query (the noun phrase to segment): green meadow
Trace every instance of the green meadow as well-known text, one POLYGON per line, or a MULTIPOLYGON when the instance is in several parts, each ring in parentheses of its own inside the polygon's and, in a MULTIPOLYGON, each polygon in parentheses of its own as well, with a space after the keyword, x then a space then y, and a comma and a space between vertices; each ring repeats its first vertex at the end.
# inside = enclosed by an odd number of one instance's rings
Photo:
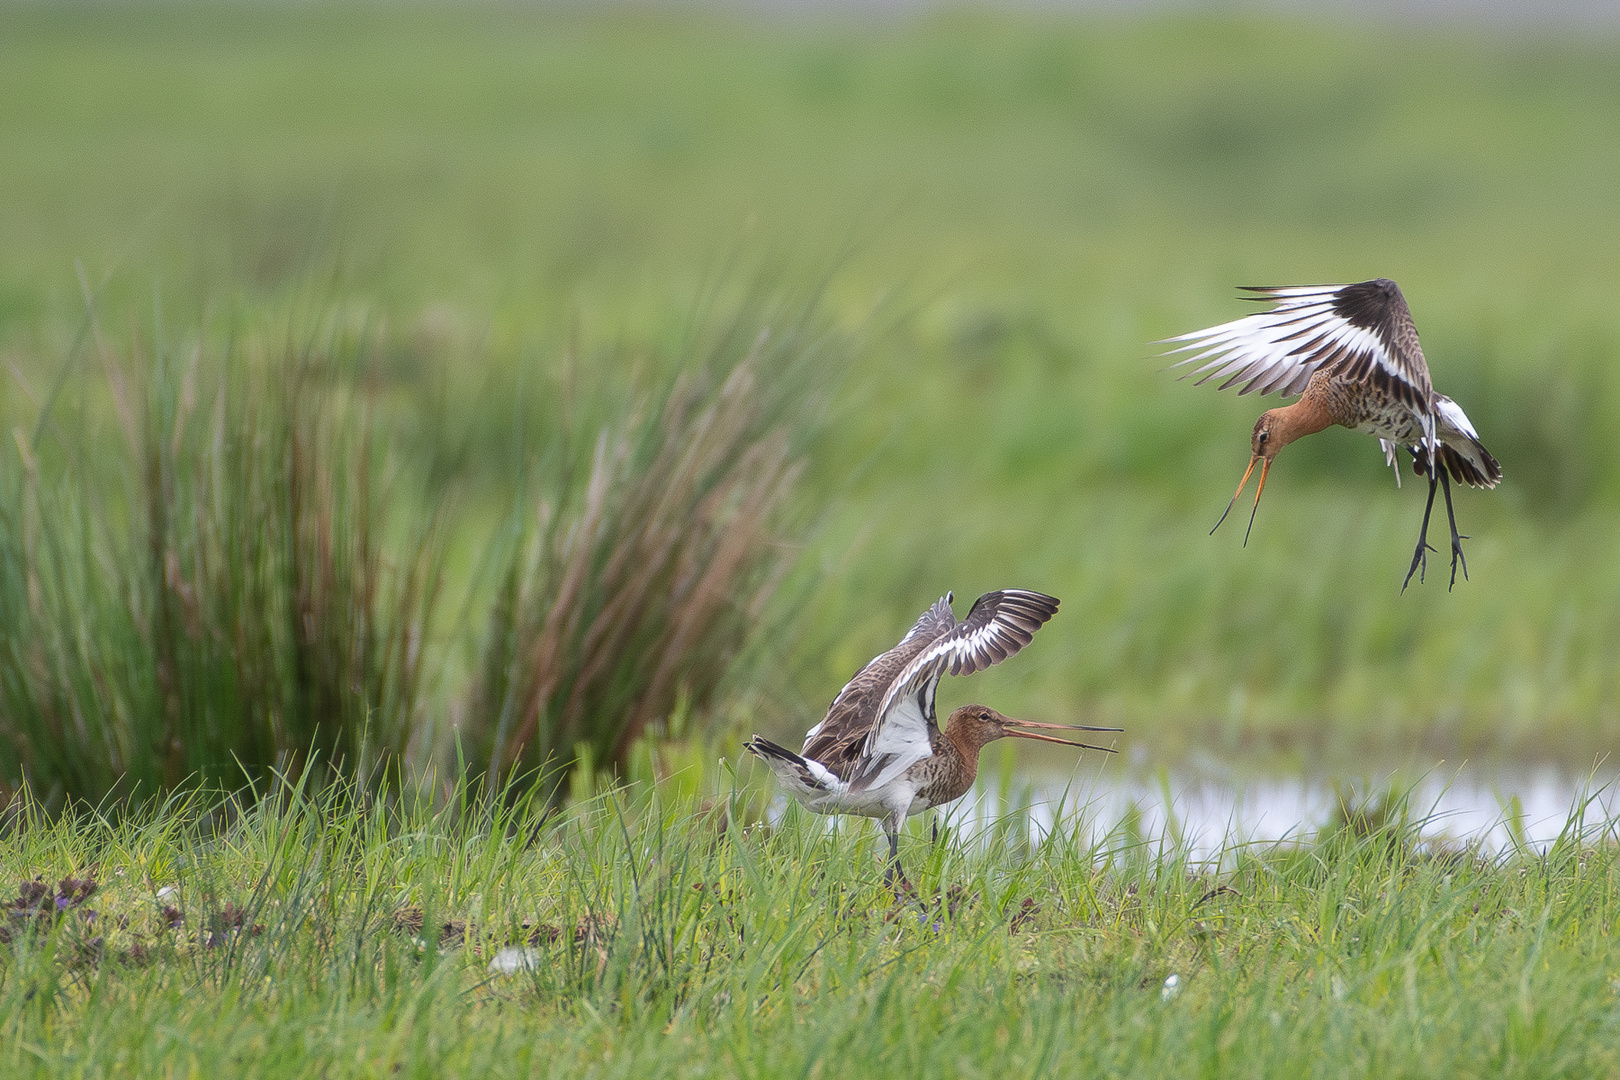
POLYGON ((1394 793, 1274 847, 1230 841, 1217 858, 1075 807, 1043 834, 1014 800, 982 834, 947 816, 937 843, 921 820, 901 841, 914 899, 887 895, 873 828, 766 810, 772 789, 738 752, 752 730, 793 742, 851 674, 939 596, 1026 586, 1061 597, 1062 611, 1013 663, 943 686, 942 709, 976 698, 1025 718, 1122 726, 1119 747, 1147 769, 1211 758, 1246 768, 1346 775, 1465 759, 1589 768, 1620 736, 1620 201, 1620 35, 1190 12, 726 15, 673 6, 105 4, 0 6, 0 1070, 9 1076, 1294 1075, 1596 1076, 1620 1072, 1613 824, 1576 812, 1555 844, 1534 850, 1507 809, 1510 843, 1495 852, 1421 837, 1425 810, 1394 793), (1411 303, 1437 387, 1463 405, 1506 474, 1498 490, 1456 495, 1471 577, 1448 592, 1443 557, 1402 593, 1425 488, 1395 487, 1371 439, 1336 429, 1281 456, 1246 546, 1239 518, 1208 534, 1243 470, 1258 401, 1177 382, 1151 342, 1241 315, 1234 286, 1347 281, 1394 277, 1411 303))
MULTIPOLYGON (((579 458, 600 426, 727 333, 749 335, 796 311, 812 404, 781 401, 797 442, 793 511, 774 535, 791 549, 755 670, 701 710, 724 739, 753 724, 786 736, 810 723, 843 680, 936 597, 1018 584, 1061 596, 1065 609, 1025 657, 947 695, 983 695, 1015 715, 1118 724, 1158 762, 1200 749, 1286 767, 1502 756, 1589 766, 1619 726, 1616 382, 1620 41, 1585 35, 1195 15, 1119 19, 954 13, 870 20, 721 16, 658 8, 109 6, 22 5, 0 12, 0 342, 12 595, 41 603, 39 530, 72 515, 30 498, 79 499, 73 556, 116 608, 153 502, 126 394, 168 384, 167 427, 252 355, 270 368, 295 353, 359 382, 378 467, 375 561, 393 569, 417 556, 412 526, 435 521, 434 581, 407 726, 443 762, 486 648, 494 547, 563 412, 579 458), (1394 486, 1371 441, 1337 429, 1287 451, 1245 548, 1239 522, 1206 536, 1240 475, 1257 402, 1175 381, 1149 342, 1241 314, 1234 285, 1393 276, 1412 302, 1437 386, 1462 403, 1507 473, 1499 490, 1458 495, 1472 578, 1448 593, 1443 572, 1400 592, 1425 489, 1394 486), (555 408, 563 384, 598 408, 555 408)), ((61 599, 58 624, 79 620, 85 603, 61 599)), ((67 784, 94 799, 108 779, 67 784)), ((8 785, 29 766, 12 750, 8 785)))
POLYGON ((1615 925, 1619 868, 1611 827, 1576 820, 1547 851, 1513 850, 1492 858, 1417 842, 1401 806, 1353 814, 1302 847, 1228 848, 1219 868, 1192 862, 1179 847, 1123 831, 1086 841, 1078 817, 1031 844, 1014 807, 986 835, 907 838, 900 853, 925 899, 896 905, 881 886, 880 836, 792 811, 774 827, 749 824, 749 798, 722 788, 711 803, 607 793, 541 819, 534 804, 368 805, 332 788, 314 798, 292 783, 251 807, 178 799, 145 815, 36 819, 0 853, 0 872, 22 884, 6 905, 0 981, 0 1057, 7 1076, 515 1077, 944 1075, 949 1076, 1607 1076, 1618 1067, 1615 925))

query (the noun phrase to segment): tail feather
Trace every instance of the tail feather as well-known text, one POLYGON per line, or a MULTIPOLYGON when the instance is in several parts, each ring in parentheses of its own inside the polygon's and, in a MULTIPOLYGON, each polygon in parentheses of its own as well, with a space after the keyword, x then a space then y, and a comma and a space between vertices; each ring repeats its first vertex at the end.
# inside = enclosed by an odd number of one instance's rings
MULTIPOLYGON (((1451 477, 1461 483, 1480 488, 1492 488, 1501 480, 1502 472, 1499 464, 1480 442, 1477 433, 1466 415, 1456 403, 1446 396, 1437 394, 1434 399, 1436 431, 1441 442, 1439 457, 1451 477)), ((1415 461, 1414 470, 1419 475, 1424 475, 1428 463, 1424 454, 1424 459, 1415 461)))
MULTIPOLYGON (((1499 463, 1477 440, 1467 439, 1458 444, 1449 441, 1442 443, 1439 454, 1440 462, 1452 479, 1476 488, 1492 488, 1500 481, 1502 474, 1499 463)), ((1417 476, 1427 475, 1427 456, 1413 448, 1413 471, 1417 476)))
POLYGON ((802 794, 809 795, 835 794, 843 787, 842 782, 820 763, 803 757, 756 734, 745 745, 745 749, 761 759, 783 783, 802 794))

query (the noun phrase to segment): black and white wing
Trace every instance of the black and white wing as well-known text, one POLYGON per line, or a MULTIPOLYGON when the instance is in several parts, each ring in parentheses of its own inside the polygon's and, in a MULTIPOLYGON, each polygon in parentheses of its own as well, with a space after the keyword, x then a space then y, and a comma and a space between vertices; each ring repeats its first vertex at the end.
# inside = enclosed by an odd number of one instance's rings
POLYGON ((918 620, 897 646, 900 650, 917 641, 933 641, 956 627, 957 622, 951 609, 955 593, 948 591, 945 595, 920 616, 918 620))
POLYGON ((932 642, 946 634, 958 624, 950 607, 954 595, 949 592, 921 615, 912 628, 897 645, 865 664, 840 691, 831 704, 825 717, 806 733, 801 753, 830 767, 841 775, 846 775, 859 756, 878 714, 877 709, 885 693, 908 662, 932 642))
POLYGON ((1220 390, 1242 383, 1239 393, 1299 395, 1317 371, 1323 370, 1382 387, 1417 413, 1427 414, 1431 408, 1432 386, 1410 311, 1397 285, 1386 278, 1354 284, 1293 287, 1245 287, 1256 299, 1272 301, 1273 309, 1166 340, 1160 344, 1184 343, 1164 355, 1192 353, 1171 366, 1199 365, 1182 377, 1199 375, 1198 384, 1221 378, 1220 390))
POLYGON ((879 784, 933 753, 931 733, 935 728, 934 703, 938 681, 946 674, 972 674, 1010 657, 1029 644, 1036 630, 1054 615, 1060 602, 1051 596, 1025 590, 1002 590, 985 594, 976 601, 966 618, 914 656, 892 681, 879 704, 876 719, 866 737, 859 774, 852 778, 857 789, 879 784))

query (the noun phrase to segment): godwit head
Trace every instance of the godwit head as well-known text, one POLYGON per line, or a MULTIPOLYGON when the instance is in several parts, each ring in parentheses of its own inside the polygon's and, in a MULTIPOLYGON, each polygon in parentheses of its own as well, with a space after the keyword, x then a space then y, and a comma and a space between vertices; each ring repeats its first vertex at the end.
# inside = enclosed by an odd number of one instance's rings
POLYGON ((1075 731, 1117 730, 1076 725, 1065 725, 1022 720, 1008 717, 987 706, 972 703, 952 711, 947 721, 944 734, 955 743, 967 761, 976 761, 977 754, 984 745, 1004 737, 1015 737, 1108 752, 1112 752, 1111 748, 1098 747, 1038 733, 1028 729, 1075 731))
POLYGON ((1282 448, 1301 437, 1321 431, 1335 423, 1332 414, 1314 397, 1305 397, 1291 405, 1268 410, 1257 419, 1251 435, 1251 459, 1238 488, 1228 506, 1212 529, 1211 534, 1223 523, 1245 486, 1257 463, 1262 466, 1244 544, 1246 546, 1271 464, 1282 448))

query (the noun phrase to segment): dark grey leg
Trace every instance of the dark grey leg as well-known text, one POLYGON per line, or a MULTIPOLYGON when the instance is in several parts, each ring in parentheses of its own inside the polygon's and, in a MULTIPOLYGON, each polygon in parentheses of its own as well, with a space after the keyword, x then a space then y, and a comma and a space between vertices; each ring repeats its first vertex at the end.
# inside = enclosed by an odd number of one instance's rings
MULTIPOLYGON (((1402 593, 1409 584, 1411 576, 1422 567, 1426 571, 1426 552, 1434 549, 1428 545, 1426 537, 1437 486, 1435 471, 1438 467, 1438 463, 1432 463, 1430 468, 1429 491, 1419 542, 1411 565, 1402 586, 1402 593)), ((1424 579, 1420 573, 1420 585, 1424 579)))
POLYGON ((1452 562, 1450 583, 1447 591, 1454 586, 1459 565, 1461 566, 1465 582, 1468 578, 1466 560, 1462 550, 1461 541, 1468 538, 1459 534, 1455 520, 1448 474, 1443 468, 1440 473, 1441 484, 1444 491, 1451 536, 1452 562))
POLYGON ((903 825, 905 818, 903 814, 897 814, 882 821, 889 845, 889 862, 884 875, 885 885, 893 890, 897 900, 903 900, 905 896, 914 892, 914 888, 904 874, 900 864, 898 850, 899 833, 903 825))

